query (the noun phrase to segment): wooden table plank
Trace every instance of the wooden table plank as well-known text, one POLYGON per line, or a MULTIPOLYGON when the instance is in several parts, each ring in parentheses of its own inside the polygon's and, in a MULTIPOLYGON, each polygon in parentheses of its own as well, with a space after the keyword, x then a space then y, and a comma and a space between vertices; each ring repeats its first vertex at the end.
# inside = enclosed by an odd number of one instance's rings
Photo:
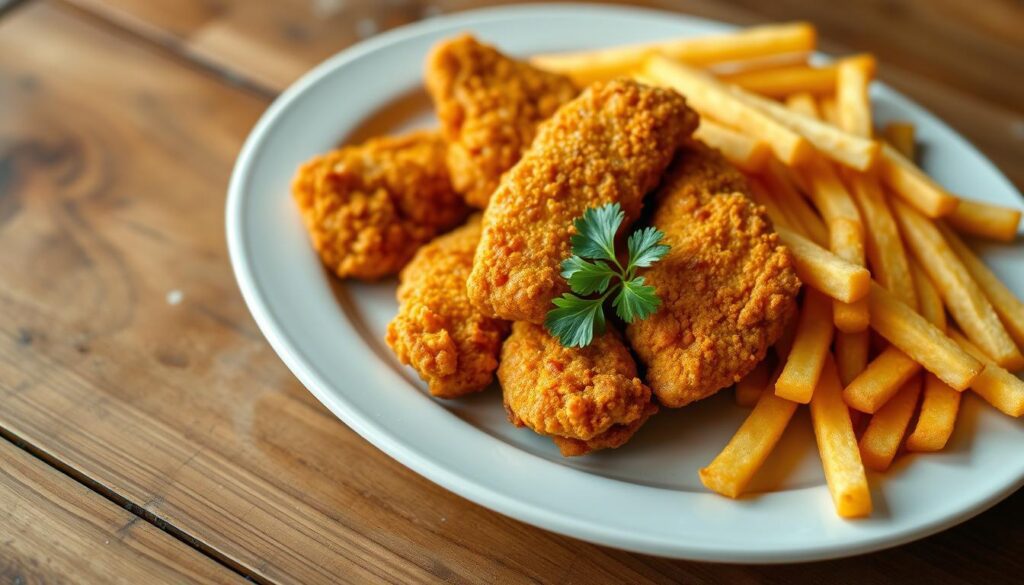
POLYGON ((245 583, 242 577, 59 472, 0 437, 0 583, 57 583, 72 580, 81 583, 129 584, 150 583, 245 583))
POLYGON ((212 555, 268 582, 398 581, 511 582, 833 582, 845 575, 872 582, 897 582, 918 578, 941 584, 1019 574, 1024 500, 1019 495, 983 517, 921 543, 861 559, 794 567, 741 567, 675 562, 601 548, 538 530, 480 508, 433 485, 382 455, 332 417, 292 378, 256 331, 235 288, 223 244, 223 198, 227 177, 239 145, 266 102, 108 26, 49 3, 33 2, 0 21, 0 250, 0 428, 32 445, 52 462, 125 499, 198 542, 212 555))

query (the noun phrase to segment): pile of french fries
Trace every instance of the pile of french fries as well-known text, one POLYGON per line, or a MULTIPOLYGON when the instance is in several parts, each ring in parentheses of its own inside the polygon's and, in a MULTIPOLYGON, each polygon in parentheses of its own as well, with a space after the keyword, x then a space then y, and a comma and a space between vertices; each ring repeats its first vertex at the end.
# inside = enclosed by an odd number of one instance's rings
POLYGON ((569 75, 582 84, 622 76, 674 88, 702 115, 697 138, 718 149, 749 177, 753 196, 765 209, 794 258, 796 271, 805 285, 798 320, 763 362, 735 386, 735 400, 753 411, 723 450, 700 474, 705 487, 729 497, 739 497, 777 443, 800 404, 808 405, 827 482, 838 514, 845 518, 869 516, 872 506, 865 468, 886 471, 899 451, 926 452, 943 450, 954 428, 963 392, 971 390, 1007 416, 1024 414, 1024 383, 1010 371, 1024 369, 1024 306, 961 239, 962 234, 1008 243, 1016 238, 1021 211, 952 195, 914 164, 914 126, 895 122, 875 131, 868 89, 877 65, 871 54, 842 58, 822 67, 809 64, 817 33, 808 23, 756 27, 728 34, 533 58, 534 65, 569 75))

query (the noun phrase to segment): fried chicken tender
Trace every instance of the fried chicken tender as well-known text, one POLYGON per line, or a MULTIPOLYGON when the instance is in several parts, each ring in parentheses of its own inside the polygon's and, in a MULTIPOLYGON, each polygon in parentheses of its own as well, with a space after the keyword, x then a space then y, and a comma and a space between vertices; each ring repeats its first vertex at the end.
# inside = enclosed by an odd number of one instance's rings
POLYGON ((781 244, 764 211, 749 199, 747 181, 717 152, 695 142, 680 151, 657 195, 652 223, 665 234, 664 242, 671 247, 667 255, 643 273, 647 283, 656 287, 663 306, 646 320, 635 321, 626 328, 628 339, 641 361, 647 365, 646 380, 663 406, 678 407, 706 397, 740 380, 763 358, 768 347, 776 341, 795 312, 795 300, 800 287, 789 250, 781 244))
POLYGON ((605 334, 598 336, 586 348, 565 348, 541 326, 517 321, 502 349, 498 377, 503 390, 504 405, 510 421, 517 426, 526 426, 538 433, 552 437, 564 456, 582 455, 598 449, 616 448, 624 444, 658 408, 651 401, 651 391, 637 376, 636 364, 620 335, 609 327, 605 334))
POLYGON ((351 277, 372 280, 397 273, 413 255, 418 247, 436 235, 456 225, 466 217, 468 210, 461 198, 452 190, 445 160, 446 144, 437 132, 420 131, 402 136, 375 138, 359 146, 348 146, 314 158, 300 167, 293 181, 292 191, 315 248, 326 266, 342 278, 351 277))
POLYGON ((492 382, 503 340, 507 336, 510 326, 508 322, 484 316, 471 305, 466 294, 466 282, 481 232, 480 217, 476 214, 465 225, 447 234, 438 237, 421 248, 401 273, 398 291, 399 313, 388 326, 386 341, 403 364, 411 365, 427 383, 432 395, 445 398, 453 398, 484 389, 492 382))
POLYGON ((575 97, 579 91, 569 78, 537 69, 524 62, 509 58, 490 46, 479 42, 468 34, 442 41, 431 51, 426 64, 426 86, 434 101, 444 136, 450 143, 447 160, 455 190, 463 194, 469 205, 484 209, 502 174, 514 165, 535 137, 537 124, 553 115, 559 106, 575 97))
POLYGON ((649 87, 627 79, 591 85, 580 97, 562 107, 552 118, 541 124, 538 135, 524 156, 503 178, 484 214, 483 234, 468 282, 469 296, 484 313, 509 320, 542 323, 553 299, 570 289, 560 274, 560 263, 570 256, 573 221, 589 208, 617 202, 623 207, 627 227, 640 213, 644 195, 655 186, 676 151, 697 125, 697 117, 680 95, 669 89, 649 87))

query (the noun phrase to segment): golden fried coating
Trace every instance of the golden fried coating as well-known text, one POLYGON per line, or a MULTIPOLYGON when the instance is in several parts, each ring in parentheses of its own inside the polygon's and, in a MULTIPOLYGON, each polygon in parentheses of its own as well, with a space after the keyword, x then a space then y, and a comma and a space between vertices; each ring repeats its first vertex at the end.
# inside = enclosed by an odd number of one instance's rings
POLYGON ((679 152, 657 196, 657 206, 651 222, 665 234, 664 242, 672 247, 666 256, 643 273, 648 284, 655 286, 663 305, 646 320, 636 321, 627 327, 627 336, 641 361, 647 365, 646 380, 662 404, 675 408, 706 397, 742 378, 763 358, 768 347, 776 341, 795 312, 795 299, 801 285, 795 274, 791 254, 779 241, 764 211, 749 199, 747 181, 717 152, 695 142, 679 152))
POLYGON ((492 382, 502 342, 511 327, 508 322, 484 316, 470 304, 466 291, 466 282, 481 232, 480 219, 479 215, 472 217, 467 224, 447 234, 438 237, 421 248, 401 273, 397 295, 400 305, 398 314, 388 326, 386 341, 403 364, 411 365, 428 384, 431 394, 442 398, 454 398, 486 388, 492 382))
POLYGON ((537 69, 524 62, 509 58, 490 46, 479 42, 469 34, 442 41, 431 51, 426 64, 426 86, 434 101, 445 138, 449 141, 448 162, 453 184, 471 206, 485 208, 502 174, 514 165, 534 138, 538 124, 552 115, 564 103, 574 98, 579 91, 567 77, 537 69))
POLYGON ((569 289, 560 272, 560 263, 570 256, 573 221, 587 209, 615 202, 621 203, 628 225, 639 215, 645 193, 654 188, 673 155, 697 125, 697 117, 679 94, 667 89, 649 87, 626 79, 595 84, 541 125, 537 137, 522 159, 504 176, 484 215, 484 229, 468 284, 470 299, 486 313, 509 320, 542 323, 553 299, 569 289))
POLYGON ((503 390, 505 408, 511 422, 517 426, 527 426, 536 432, 553 438, 564 456, 582 455, 593 450, 622 446, 658 408, 651 402, 651 391, 637 376, 636 364, 619 334, 610 328, 585 348, 565 348, 541 326, 517 321, 502 349, 498 377, 503 390))
POLYGON ((461 199, 452 189, 445 162, 446 144, 437 132, 416 132, 402 136, 377 138, 358 146, 348 146, 314 158, 300 167, 293 181, 292 191, 314 245, 325 265, 339 276, 371 280, 398 273, 419 247, 435 235, 457 225, 469 212, 461 199))

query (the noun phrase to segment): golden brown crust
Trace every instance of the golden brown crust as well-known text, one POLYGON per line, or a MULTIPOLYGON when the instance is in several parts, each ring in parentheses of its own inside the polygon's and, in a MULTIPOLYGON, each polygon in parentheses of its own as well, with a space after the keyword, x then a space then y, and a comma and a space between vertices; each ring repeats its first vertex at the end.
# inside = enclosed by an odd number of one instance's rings
POLYGON ((486 313, 509 320, 541 323, 554 298, 569 290, 558 265, 569 256, 573 220, 589 208, 618 201, 626 214, 626 226, 639 215, 644 195, 654 187, 676 150, 693 130, 698 120, 680 95, 671 90, 649 87, 626 79, 592 85, 580 97, 562 107, 552 118, 542 124, 535 141, 520 161, 504 176, 485 213, 483 234, 468 284, 470 299, 486 313))
POLYGON ((314 158, 300 167, 293 181, 292 191, 314 245, 325 265, 340 277, 375 279, 397 273, 413 255, 418 247, 437 234, 458 224, 468 212, 464 204, 451 187, 445 162, 446 145, 437 132, 416 132, 402 136, 377 138, 358 146, 348 146, 314 158))
POLYGON ((647 365, 646 380, 662 404, 675 408, 708 396, 744 377, 763 357, 768 347, 776 341, 795 312, 795 299, 800 287, 789 251, 780 242, 763 210, 748 199, 746 180, 715 151, 695 143, 680 151, 658 194, 658 205, 651 221, 665 233, 665 242, 672 247, 667 256, 643 273, 648 283, 655 286, 663 305, 653 316, 627 326, 627 335, 640 360, 647 365))
POLYGON ((447 160, 455 190, 463 194, 469 205, 481 208, 485 207, 502 174, 514 165, 535 137, 537 124, 553 115, 559 106, 575 97, 579 89, 566 77, 537 69, 524 62, 509 58, 490 46, 479 42, 469 35, 463 35, 438 43, 429 55, 426 66, 426 86, 434 101, 444 135, 450 144, 447 160))
POLYGON ((504 404, 511 422, 517 426, 526 426, 540 434, 557 437, 556 442, 567 456, 582 454, 590 450, 621 446, 657 408, 651 402, 651 390, 637 377, 636 364, 618 333, 610 329, 585 348, 565 348, 541 326, 523 322, 513 324, 512 333, 503 345, 498 375, 503 390, 504 404))
POLYGON ((401 273, 398 290, 399 312, 389 325, 386 340, 402 363, 413 367, 428 384, 431 394, 438 397, 453 398, 484 389, 492 382, 502 342, 509 330, 510 323, 481 315, 469 302, 466 291, 466 282, 480 235, 480 219, 478 215, 471 218, 466 225, 435 239, 421 248, 401 273))

